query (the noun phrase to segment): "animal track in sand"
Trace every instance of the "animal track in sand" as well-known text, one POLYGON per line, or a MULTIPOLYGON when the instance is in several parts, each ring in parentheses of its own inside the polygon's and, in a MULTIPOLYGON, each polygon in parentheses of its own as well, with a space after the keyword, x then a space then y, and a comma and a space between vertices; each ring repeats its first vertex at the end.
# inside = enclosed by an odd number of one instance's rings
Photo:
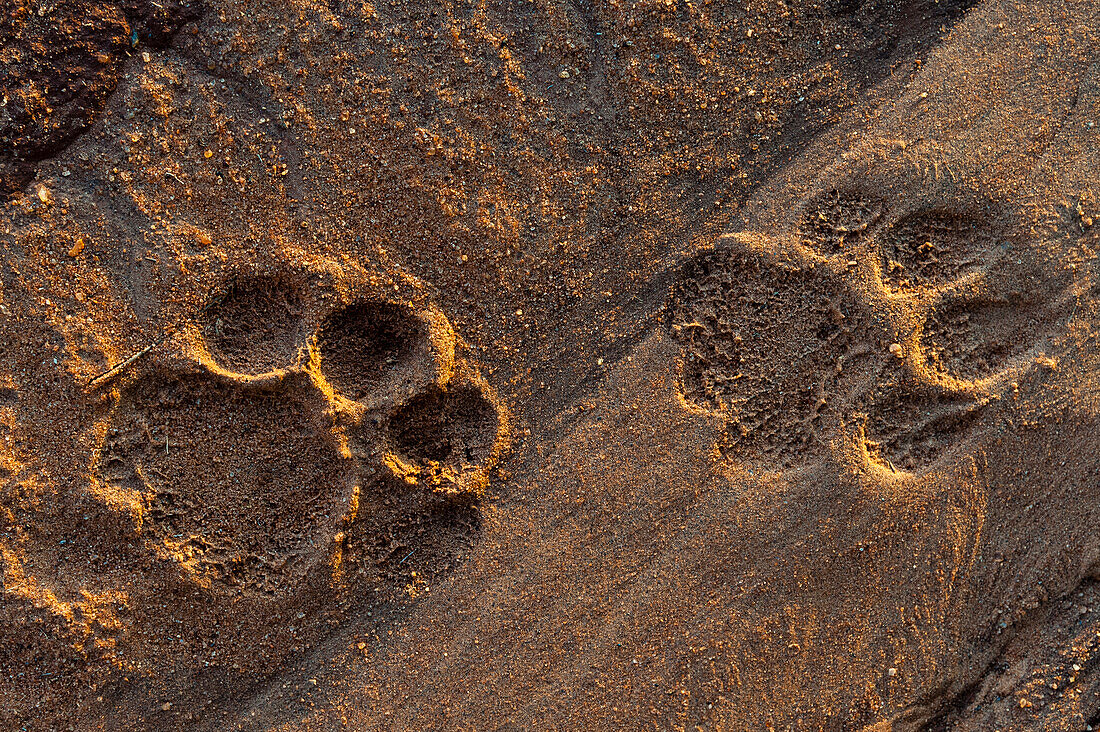
MULTIPOLYGON (((328 567, 334 552, 370 557, 394 542, 421 541, 454 552, 457 539, 425 536, 424 525, 445 532, 450 511, 446 505, 458 496, 475 503, 506 443, 506 418, 476 369, 454 354, 452 339, 430 336, 446 319, 383 300, 360 300, 329 313, 315 335, 316 358, 293 359, 298 344, 308 342, 308 317, 295 309, 307 303, 281 280, 249 279, 237 283, 207 311, 210 319, 204 330, 219 367, 210 371, 202 359, 140 377, 121 393, 97 459, 97 473, 107 492, 139 509, 139 532, 161 559, 177 563, 199 586, 237 589, 258 596, 279 595, 298 585, 312 569, 328 567)), ((454 562, 425 550, 420 561, 454 562)))
POLYGON ((921 339, 922 348, 929 362, 935 368, 960 380, 979 380, 1002 371, 1009 360, 1029 349, 1039 340, 1041 327, 1035 309, 1030 303, 1013 300, 971 300, 955 299, 933 310, 925 325, 921 339))
POLYGON ((879 394, 872 402, 865 427, 867 449, 872 458, 895 469, 918 472, 935 463, 946 453, 961 443, 964 431, 980 416, 983 405, 962 395, 955 398, 946 397, 928 389, 922 394, 920 390, 891 390, 879 394))
POLYGON ((276 278, 250 278, 233 283, 221 297, 208 309, 205 336, 216 362, 226 370, 250 374, 258 374, 290 366, 308 336, 302 316, 303 300, 298 290, 286 281, 276 278))
POLYGON ((423 392, 398 410, 388 422, 386 432, 395 472, 437 485, 460 486, 467 479, 478 480, 481 465, 490 460, 501 425, 497 410, 476 383, 468 382, 456 385, 446 391, 434 386, 423 392))
POLYGON ((734 247, 724 247, 693 259, 684 269, 682 280, 673 292, 670 309, 672 329, 683 346, 681 386, 684 399, 703 408, 721 413, 729 419, 727 448, 741 447, 778 455, 783 461, 802 451, 816 432, 815 422, 826 399, 827 385, 837 374, 837 364, 849 348, 853 334, 852 305, 830 281, 808 268, 772 263, 763 255, 734 247))
POLYGON ((947 211, 921 211, 902 218, 885 229, 881 235, 880 252, 883 281, 893 290, 910 290, 942 285, 975 268, 996 243, 992 232, 979 222, 963 214, 947 211))
POLYGON ((826 254, 835 254, 848 248, 853 242, 865 238, 882 213, 882 204, 859 193, 832 190, 811 201, 805 211, 801 225, 802 234, 814 244, 815 248, 826 254))
POLYGON ((475 464, 487 457, 495 440, 498 420, 493 406, 477 388, 468 385, 445 392, 435 388, 416 397, 394 415, 391 426, 391 437, 395 446, 404 454, 415 460, 428 460, 442 463, 475 464))
POLYGON ((891 467, 922 473, 962 446, 996 394, 1011 382, 1002 377, 1015 359, 1042 341, 1051 317, 1056 321, 1057 284, 1015 255, 1011 265, 991 228, 945 209, 918 210, 890 223, 875 224, 883 210, 868 199, 835 191, 813 201, 801 220, 801 233, 817 245, 815 253, 754 234, 727 239, 717 249, 688 260, 671 292, 668 310, 672 332, 681 345, 680 392, 685 401, 723 417, 727 426, 718 446, 724 455, 788 465, 808 459, 845 425, 860 425, 869 456, 891 467), (832 254, 858 241, 885 265, 863 273, 832 254), (1012 293, 1035 284, 1050 295, 1048 304, 1012 293), (865 280, 878 272, 887 287, 869 286, 865 280), (923 329, 910 338, 914 323, 924 321, 923 329))

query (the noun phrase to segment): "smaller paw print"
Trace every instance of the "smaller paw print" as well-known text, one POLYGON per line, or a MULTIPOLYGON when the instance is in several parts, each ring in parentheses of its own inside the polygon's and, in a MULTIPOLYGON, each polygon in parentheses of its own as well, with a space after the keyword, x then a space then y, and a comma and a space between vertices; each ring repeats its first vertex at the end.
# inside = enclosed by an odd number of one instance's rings
POLYGON ((205 589, 233 588, 261 596, 281 595, 320 569, 334 567, 349 543, 375 548, 393 545, 403 526, 434 521, 408 512, 435 511, 457 499, 475 503, 507 445, 507 415, 477 369, 461 356, 461 347, 447 319, 437 310, 365 296, 326 308, 290 277, 253 277, 233 281, 204 312, 203 321, 179 336, 185 353, 165 360, 121 390, 96 459, 99 497, 114 509, 131 515, 137 532, 159 559, 177 564, 194 583, 205 589))
POLYGON ((719 246, 688 261, 672 291, 668 309, 672 334, 681 343, 680 384, 684 402, 725 418, 727 427, 719 447, 729 456, 791 466, 820 456, 836 437, 855 434, 869 458, 890 469, 923 472, 961 449, 995 403, 1036 367, 1052 331, 1066 316, 1067 284, 1046 269, 1029 247, 993 224, 947 206, 900 213, 857 192, 833 191, 808 200, 795 236, 774 238, 753 233, 724 237, 719 246))

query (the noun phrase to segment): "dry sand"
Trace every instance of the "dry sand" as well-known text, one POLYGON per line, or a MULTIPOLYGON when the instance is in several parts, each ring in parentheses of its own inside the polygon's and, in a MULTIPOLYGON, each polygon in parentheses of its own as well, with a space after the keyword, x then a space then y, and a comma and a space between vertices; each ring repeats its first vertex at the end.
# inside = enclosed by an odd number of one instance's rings
POLYGON ((1096 184, 1100 161, 1100 5, 1082 0, 746 0, 501 0, 488 3, 340 0, 8 0, 0 25, 0 254, 0 730, 1100 730, 1100 305, 1096 184))

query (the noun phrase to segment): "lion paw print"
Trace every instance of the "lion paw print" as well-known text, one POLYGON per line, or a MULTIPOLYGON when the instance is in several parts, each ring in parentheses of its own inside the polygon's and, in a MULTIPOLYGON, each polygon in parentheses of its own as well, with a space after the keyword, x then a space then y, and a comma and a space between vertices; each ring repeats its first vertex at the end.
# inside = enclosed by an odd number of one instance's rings
POLYGON ((204 312, 204 321, 190 333, 190 354, 137 379, 120 393, 95 462, 102 496, 114 508, 131 513, 140 536, 160 559, 180 565, 186 576, 204 588, 234 588, 262 595, 276 595, 298 584, 312 569, 361 558, 381 565, 389 554, 427 542, 423 554, 452 552, 461 541, 442 541, 440 533, 471 530, 468 516, 449 525, 439 517, 459 513, 482 493, 508 439, 506 414, 476 369, 462 358, 448 320, 432 307, 418 308, 377 298, 358 299, 326 312, 286 278, 253 277, 235 282, 204 312))
POLYGON ((899 212, 858 192, 832 191, 807 201, 795 237, 725 236, 719 246, 688 261, 670 295, 670 328, 681 346, 680 389, 684 402, 724 417, 727 429, 719 447, 740 459, 791 465, 812 459, 837 435, 856 435, 869 458, 893 470, 924 471, 962 448, 984 414, 1038 364, 1053 332, 1066 315, 1067 285, 1045 268, 1033 251, 984 219, 946 208, 899 212))

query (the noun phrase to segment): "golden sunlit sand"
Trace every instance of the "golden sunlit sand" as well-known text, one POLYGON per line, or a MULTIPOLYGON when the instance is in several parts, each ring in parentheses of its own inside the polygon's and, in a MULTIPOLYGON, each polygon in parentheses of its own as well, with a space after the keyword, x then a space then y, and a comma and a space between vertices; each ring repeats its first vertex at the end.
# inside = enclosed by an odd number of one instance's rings
POLYGON ((11 0, 0 20, 0 589, 0 730, 921 730, 1100 730, 1100 354, 1097 342, 1100 6, 1090 2, 1001 0, 499 1, 483 3, 335 0, 11 0))

